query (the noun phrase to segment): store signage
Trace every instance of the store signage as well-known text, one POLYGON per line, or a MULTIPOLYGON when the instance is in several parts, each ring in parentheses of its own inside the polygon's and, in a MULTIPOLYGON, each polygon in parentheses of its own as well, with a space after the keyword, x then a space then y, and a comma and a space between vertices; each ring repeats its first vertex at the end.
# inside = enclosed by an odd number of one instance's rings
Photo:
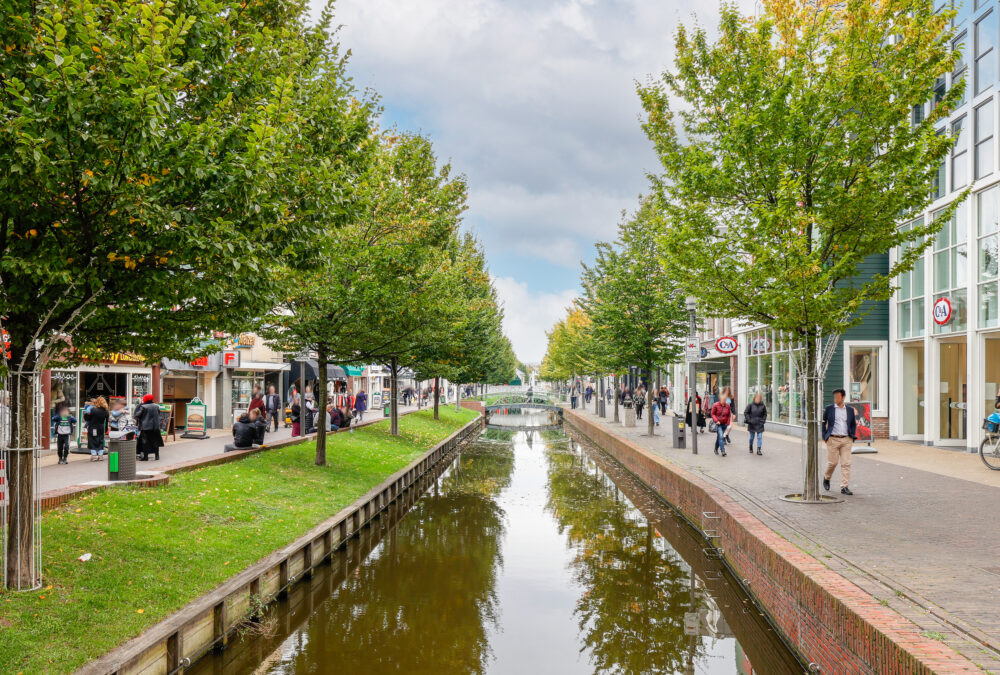
POLYGON ((2 353, 3 357, 7 359, 11 359, 11 350, 10 334, 5 330, 0 331, 0 341, 2 349, 2 353))
POLYGON ((223 351, 223 365, 227 367, 238 367, 240 364, 240 359, 239 352, 234 350, 223 351))
POLYGON ((686 357, 686 361, 690 363, 701 362, 701 349, 699 341, 696 339, 689 339, 686 343, 685 349, 686 357))
POLYGON ((952 318, 952 306, 948 298, 943 297, 937 300, 934 304, 932 310, 935 323, 942 326, 948 324, 952 318))
POLYGON ((721 337, 716 340, 715 347, 720 353, 726 354, 730 354, 736 351, 738 346, 737 338, 733 337, 721 337))
POLYGON ((751 352, 755 354, 770 352, 772 344, 770 340, 766 338, 756 338, 751 341, 751 352))
POLYGON ((203 438, 207 437, 206 428, 207 410, 207 406, 201 402, 199 398, 196 398, 186 405, 185 426, 185 431, 182 437, 187 438, 203 438))
POLYGON ((121 363, 140 364, 145 363, 142 357, 133 353, 120 352, 106 355, 102 358, 102 361, 109 362, 116 365, 121 363))
POLYGON ((203 356, 195 359, 190 362, 190 365, 197 367, 208 367, 208 356, 203 356))

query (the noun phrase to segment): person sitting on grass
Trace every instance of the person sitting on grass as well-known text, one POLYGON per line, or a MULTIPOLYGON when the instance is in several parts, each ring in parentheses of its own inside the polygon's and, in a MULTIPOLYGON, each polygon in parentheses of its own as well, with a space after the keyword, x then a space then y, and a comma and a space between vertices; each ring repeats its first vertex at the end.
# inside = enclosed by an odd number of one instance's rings
POLYGON ((342 419, 342 414, 338 408, 331 405, 328 408, 328 412, 330 423, 330 429, 333 431, 337 431, 341 427, 342 419))

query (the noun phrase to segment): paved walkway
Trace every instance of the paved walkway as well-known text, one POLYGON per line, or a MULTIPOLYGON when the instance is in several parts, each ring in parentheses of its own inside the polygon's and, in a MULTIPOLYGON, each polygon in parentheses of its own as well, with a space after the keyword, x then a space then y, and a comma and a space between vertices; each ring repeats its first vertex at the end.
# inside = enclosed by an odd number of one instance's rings
MULTIPOLYGON (((994 528, 1000 521, 1000 472, 989 471, 976 455, 889 441, 875 441, 878 454, 853 456, 851 487, 855 494, 838 504, 814 506, 792 504, 779 499, 783 494, 802 491, 803 441, 780 434, 765 434, 764 457, 748 454, 748 436, 740 427, 734 430, 726 459, 712 454, 713 434, 699 434, 699 455, 693 456, 689 446, 683 450, 670 448, 668 413, 652 438, 645 435, 646 425, 628 429, 595 416, 592 409, 575 411, 606 425, 614 432, 708 479, 744 504, 767 525, 917 624, 926 636, 942 639, 988 673, 1000 673, 1000 528, 994 528)), ((835 488, 839 485, 839 468, 832 481, 835 488)))
MULTIPOLYGON (((68 465, 57 465, 58 457, 54 455, 42 457, 40 472, 40 488, 42 492, 95 481, 107 481, 107 457, 101 462, 90 462, 90 455, 70 454, 68 465)), ((159 462, 154 459, 146 462, 137 461, 137 470, 142 471, 150 471, 165 466, 222 453, 226 444, 233 442, 231 429, 224 430, 210 430, 209 438, 196 440, 179 438, 176 442, 169 442, 161 449, 159 462)), ((291 438, 291 429, 280 425, 276 431, 269 431, 265 437, 265 444, 291 438)), ((365 423, 382 419, 382 410, 367 411, 365 415, 365 423)), ((416 406, 400 406, 400 414, 417 410, 416 406)))

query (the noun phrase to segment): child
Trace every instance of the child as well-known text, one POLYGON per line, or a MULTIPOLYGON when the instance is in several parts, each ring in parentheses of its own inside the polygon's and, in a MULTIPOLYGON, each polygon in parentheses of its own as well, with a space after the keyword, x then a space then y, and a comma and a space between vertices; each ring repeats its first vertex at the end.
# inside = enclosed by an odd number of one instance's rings
POLYGON ((57 409, 56 417, 53 420, 53 432, 57 438, 57 442, 58 464, 68 464, 68 457, 70 446, 70 439, 74 432, 77 421, 70 413, 69 406, 64 403, 60 403, 57 409))

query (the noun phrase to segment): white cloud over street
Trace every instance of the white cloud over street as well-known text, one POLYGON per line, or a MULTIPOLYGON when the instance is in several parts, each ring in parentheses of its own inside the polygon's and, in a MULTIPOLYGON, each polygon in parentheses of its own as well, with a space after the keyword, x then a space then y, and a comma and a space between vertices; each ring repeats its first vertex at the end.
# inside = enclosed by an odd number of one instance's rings
POLYGON ((507 305, 506 330, 522 360, 537 360, 545 333, 577 286, 580 258, 589 259, 594 241, 613 238, 622 209, 631 209, 647 186, 646 173, 659 165, 640 127, 640 107, 634 85, 670 64, 673 34, 680 23, 713 26, 719 3, 667 0, 339 0, 334 21, 343 25, 340 42, 352 51, 350 71, 359 86, 378 90, 386 109, 386 122, 429 133, 441 158, 469 177, 470 197, 467 222, 484 244, 493 271, 522 302, 507 305), (557 313, 547 311, 554 298, 562 302, 557 313))
POLYGON ((505 327, 506 333, 518 350, 518 355, 523 361, 531 363, 540 361, 544 353, 546 345, 545 331, 563 316, 567 307, 571 304, 576 294, 575 290, 571 289, 559 292, 550 292, 531 290, 526 283, 510 277, 493 277, 494 284, 505 311, 505 327))

